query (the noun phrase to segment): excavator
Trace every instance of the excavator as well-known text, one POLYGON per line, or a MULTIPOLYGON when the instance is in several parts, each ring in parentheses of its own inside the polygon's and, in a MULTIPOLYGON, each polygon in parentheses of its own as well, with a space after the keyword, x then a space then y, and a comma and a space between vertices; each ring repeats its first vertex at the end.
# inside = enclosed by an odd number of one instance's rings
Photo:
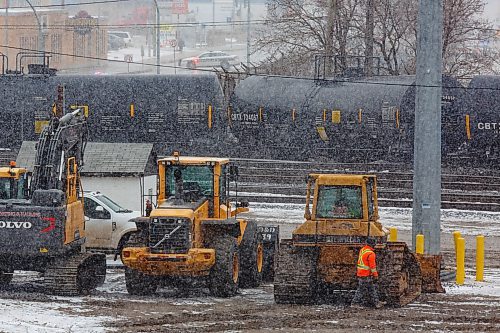
POLYGON ((30 179, 25 168, 17 168, 13 162, 9 167, 0 168, 0 288, 6 288, 11 282, 15 270, 34 271, 42 273, 44 292, 68 296, 88 294, 105 281, 106 261, 104 253, 86 253, 85 248, 85 227, 80 176, 87 134, 86 119, 80 110, 65 114, 53 114, 48 124, 43 130, 37 143, 34 167, 30 179))
POLYGON ((143 295, 155 293, 159 286, 184 286, 188 288, 196 281, 206 284, 212 295, 218 297, 230 297, 236 294, 239 287, 257 287, 265 276, 272 276, 273 272, 266 272, 266 268, 273 268, 267 261, 274 260, 274 249, 279 238, 277 227, 259 228, 255 221, 243 218, 241 214, 249 210, 247 202, 231 202, 230 193, 231 184, 236 183, 238 168, 226 158, 182 156, 177 152, 172 155, 158 160, 158 184, 157 203, 144 217, 135 219, 138 231, 132 235, 122 251, 121 259, 125 266, 125 276, 127 292, 134 295, 143 295))
POLYGON ((306 221, 295 229, 292 234, 292 239, 282 240, 276 260, 274 288, 275 302, 283 304, 304 304, 313 303, 332 298, 344 301, 349 298, 349 292, 357 288, 356 265, 359 251, 369 237, 376 239, 377 269, 379 273, 379 298, 390 306, 403 306, 413 301, 423 292, 444 292, 440 282, 440 256, 414 254, 404 242, 388 241, 387 237, 388 233, 379 221, 376 175, 328 174, 310 174, 307 178, 305 213, 306 221))

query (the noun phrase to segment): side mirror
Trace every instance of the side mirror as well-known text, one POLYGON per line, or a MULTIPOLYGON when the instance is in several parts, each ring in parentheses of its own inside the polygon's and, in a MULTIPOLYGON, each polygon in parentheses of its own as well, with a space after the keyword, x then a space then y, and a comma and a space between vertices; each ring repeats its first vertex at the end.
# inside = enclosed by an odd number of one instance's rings
POLYGON ((239 173, 238 166, 234 165, 230 165, 229 168, 229 175, 231 180, 236 180, 238 177, 239 173))
POLYGON ((95 211, 98 212, 104 212, 104 208, 101 206, 96 206, 95 211))

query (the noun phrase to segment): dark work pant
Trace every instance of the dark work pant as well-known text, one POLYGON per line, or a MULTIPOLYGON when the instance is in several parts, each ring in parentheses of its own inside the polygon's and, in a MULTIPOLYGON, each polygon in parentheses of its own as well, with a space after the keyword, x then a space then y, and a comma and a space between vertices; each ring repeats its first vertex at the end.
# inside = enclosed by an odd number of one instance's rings
POLYGON ((351 304, 361 304, 367 302, 365 301, 372 302, 376 305, 379 301, 377 289, 377 284, 372 277, 358 277, 358 286, 354 297, 351 304))

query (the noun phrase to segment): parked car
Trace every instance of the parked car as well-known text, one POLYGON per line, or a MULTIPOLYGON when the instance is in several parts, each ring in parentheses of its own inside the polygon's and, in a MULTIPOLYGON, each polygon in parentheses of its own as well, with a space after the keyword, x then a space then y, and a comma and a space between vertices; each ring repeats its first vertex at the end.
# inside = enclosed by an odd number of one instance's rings
POLYGON ((108 34, 108 49, 111 50, 118 50, 125 47, 126 45, 126 44, 123 38, 116 36, 117 35, 108 34))
POLYGON ((85 228, 86 238, 86 247, 90 249, 95 249, 106 252, 119 253, 130 235, 137 230, 135 223, 128 220, 142 215, 139 211, 133 211, 122 207, 105 195, 99 192, 84 192, 84 199, 85 228))
POLYGON ((219 51, 208 51, 194 57, 185 58, 180 60, 180 66, 188 68, 193 69, 201 67, 221 67, 227 69, 232 65, 239 64, 239 60, 238 56, 219 51))
POLYGON ((124 41, 126 46, 128 46, 132 44, 132 38, 129 32, 123 31, 108 31, 108 35, 113 35, 122 38, 124 41))

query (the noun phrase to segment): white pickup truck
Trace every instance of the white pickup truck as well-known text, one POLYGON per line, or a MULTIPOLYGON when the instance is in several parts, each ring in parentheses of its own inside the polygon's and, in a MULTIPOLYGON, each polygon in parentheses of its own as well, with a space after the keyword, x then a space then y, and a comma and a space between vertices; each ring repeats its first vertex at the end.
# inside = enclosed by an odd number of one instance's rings
POLYGON ((84 211, 85 215, 86 245, 87 249, 97 249, 104 252, 115 253, 121 252, 121 249, 131 233, 137 230, 134 222, 130 222, 130 219, 141 216, 141 212, 125 209, 103 194, 99 192, 84 192, 84 211))

